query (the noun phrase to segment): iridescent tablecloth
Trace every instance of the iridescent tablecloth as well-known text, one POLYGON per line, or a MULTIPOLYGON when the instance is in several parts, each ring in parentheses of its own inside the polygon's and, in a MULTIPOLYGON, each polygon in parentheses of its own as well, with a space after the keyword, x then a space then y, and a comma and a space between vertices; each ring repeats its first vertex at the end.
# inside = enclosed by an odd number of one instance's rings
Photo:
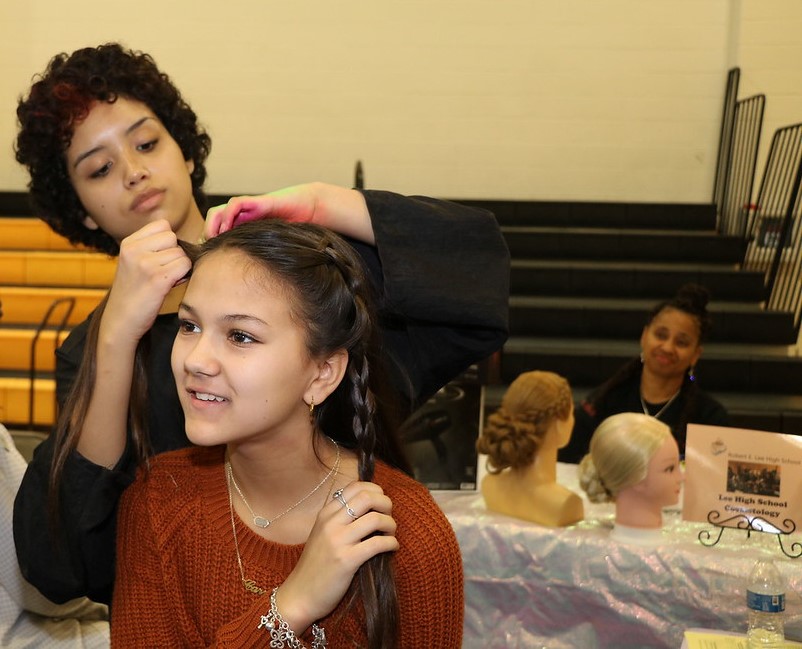
MULTIPOLYGON (((623 544, 610 539, 614 512, 612 504, 595 505, 585 501, 585 521, 567 528, 550 528, 486 511, 480 492, 433 492, 454 527, 463 554, 466 604, 464 648, 576 648, 681 647, 684 630, 692 627, 744 632, 746 621, 745 592, 746 578, 757 556, 772 555, 789 583, 787 605, 789 638, 800 639, 802 624, 802 559, 790 559, 783 554, 775 535, 727 529, 714 547, 704 546, 697 537, 703 529, 719 534, 714 526, 681 521, 679 508, 665 511, 663 536, 655 546, 623 544)), ((575 465, 558 465, 558 481, 582 495, 575 481, 575 465)), ((802 536, 795 534, 784 539, 786 550, 802 536)))

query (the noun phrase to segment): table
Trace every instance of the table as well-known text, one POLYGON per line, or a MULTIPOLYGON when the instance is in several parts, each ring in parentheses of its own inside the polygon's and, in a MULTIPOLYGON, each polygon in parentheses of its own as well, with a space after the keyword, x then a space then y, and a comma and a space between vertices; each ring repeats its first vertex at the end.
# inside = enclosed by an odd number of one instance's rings
MULTIPOLYGON (((549 649, 640 648, 680 648, 685 629, 696 627, 743 633, 746 624, 745 587, 747 576, 758 556, 773 556, 787 580, 788 639, 802 639, 802 559, 791 559, 782 554, 776 536, 726 529, 717 545, 709 548, 698 541, 699 531, 714 530, 712 526, 682 521, 679 507, 665 511, 663 537, 658 545, 647 547, 618 543, 609 538, 614 516, 613 504, 593 504, 585 499, 585 520, 568 528, 549 528, 487 511, 480 492, 432 492, 454 527, 463 555, 466 600, 464 648, 501 649, 545 647, 549 649)), ((576 484, 576 466, 559 464, 557 481, 585 497, 576 484)), ((790 540, 801 542, 802 538, 796 533, 790 540)))

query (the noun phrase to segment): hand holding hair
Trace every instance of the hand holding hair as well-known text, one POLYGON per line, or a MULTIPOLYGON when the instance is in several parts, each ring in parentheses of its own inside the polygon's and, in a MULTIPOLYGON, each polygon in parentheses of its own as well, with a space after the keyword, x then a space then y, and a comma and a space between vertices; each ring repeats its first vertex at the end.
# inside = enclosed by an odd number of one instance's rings
POLYGON ((147 224, 121 242, 119 259, 103 317, 102 332, 108 332, 117 342, 128 341, 133 347, 152 325, 166 295, 190 270, 191 262, 177 242, 177 237, 166 220, 159 220, 147 224))
POLYGON ((347 591, 356 572, 362 564, 380 553, 397 550, 399 546, 395 536, 396 524, 391 515, 392 503, 379 486, 369 482, 353 482, 344 487, 339 497, 332 496, 320 511, 297 565, 279 588, 276 596, 278 610, 297 635, 334 610, 347 591))
POLYGON ((232 197, 227 204, 213 207, 208 210, 204 230, 204 237, 208 239, 227 231, 243 223, 261 219, 276 218, 291 222, 311 222, 330 229, 342 235, 373 245, 375 239, 366 202, 362 194, 355 190, 325 183, 314 182, 284 188, 263 195, 232 197))

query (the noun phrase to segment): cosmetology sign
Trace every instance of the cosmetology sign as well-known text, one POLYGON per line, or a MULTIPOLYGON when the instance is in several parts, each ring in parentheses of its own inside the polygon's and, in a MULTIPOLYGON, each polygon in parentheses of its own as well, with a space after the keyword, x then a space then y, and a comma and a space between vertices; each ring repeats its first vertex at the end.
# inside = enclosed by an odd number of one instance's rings
POLYGON ((776 433, 692 424, 687 427, 685 479, 683 507, 684 520, 712 523, 725 527, 751 528, 763 531, 789 533, 800 530, 802 507, 802 437, 776 433))

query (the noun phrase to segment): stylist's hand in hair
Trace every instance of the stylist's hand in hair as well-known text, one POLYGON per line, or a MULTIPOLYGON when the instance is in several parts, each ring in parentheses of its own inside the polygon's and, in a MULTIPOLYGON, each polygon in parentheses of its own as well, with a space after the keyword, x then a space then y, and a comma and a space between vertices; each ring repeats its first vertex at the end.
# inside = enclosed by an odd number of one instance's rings
POLYGON ((319 182, 314 182, 289 187, 259 196, 239 196, 230 199, 227 204, 213 207, 208 210, 204 230, 204 237, 208 239, 227 231, 242 223, 261 219, 276 218, 291 222, 311 222, 330 229, 341 235, 372 245, 376 243, 364 195, 356 190, 319 182))

